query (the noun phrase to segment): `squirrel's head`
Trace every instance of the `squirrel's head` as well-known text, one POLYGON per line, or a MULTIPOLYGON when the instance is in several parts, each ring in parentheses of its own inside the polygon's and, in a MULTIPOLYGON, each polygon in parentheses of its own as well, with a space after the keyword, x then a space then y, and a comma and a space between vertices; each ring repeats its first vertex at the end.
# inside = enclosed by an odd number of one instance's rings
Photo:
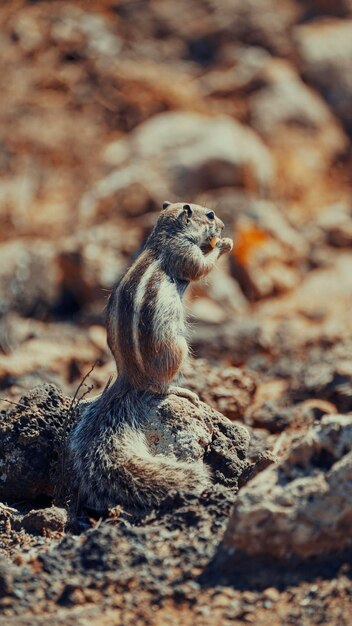
POLYGON ((225 224, 217 217, 214 211, 200 205, 184 203, 171 203, 167 201, 163 203, 163 209, 159 217, 157 224, 158 227, 164 229, 172 235, 174 234, 181 233, 193 243, 204 249, 209 249, 211 239, 215 236, 220 237, 225 224))

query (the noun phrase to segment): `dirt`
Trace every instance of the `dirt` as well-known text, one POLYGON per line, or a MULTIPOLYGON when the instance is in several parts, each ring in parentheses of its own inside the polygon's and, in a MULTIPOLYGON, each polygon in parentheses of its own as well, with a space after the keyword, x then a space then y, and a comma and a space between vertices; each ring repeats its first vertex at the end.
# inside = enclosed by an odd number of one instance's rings
POLYGON ((264 0, 259 11, 255 0, 184 0, 60 2, 2 1, 0 12, 0 518, 0 624, 148 624, 220 625, 246 623, 348 626, 351 613, 351 441, 340 430, 349 434, 352 421, 351 311, 352 295, 352 234, 350 81, 348 77, 352 7, 350 0, 312 2, 264 0), (104 312, 109 292, 140 250, 165 199, 205 203, 217 211, 235 248, 203 282, 192 285, 184 296, 190 327, 191 358, 184 372, 184 384, 210 406, 204 412, 213 425, 203 443, 206 461, 212 468, 215 486, 198 497, 173 493, 156 509, 137 513, 118 505, 102 518, 85 508, 77 512, 64 495, 62 458, 63 444, 79 403, 103 389, 116 368, 105 341, 104 312), (242 449, 235 437, 246 428, 250 439, 242 449))

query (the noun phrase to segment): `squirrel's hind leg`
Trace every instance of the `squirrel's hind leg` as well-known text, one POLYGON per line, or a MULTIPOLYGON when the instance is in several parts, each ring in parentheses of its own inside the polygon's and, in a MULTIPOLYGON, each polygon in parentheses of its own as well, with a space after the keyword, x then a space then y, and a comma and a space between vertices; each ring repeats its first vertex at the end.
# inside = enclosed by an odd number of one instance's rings
POLYGON ((196 406, 199 406, 200 400, 199 396, 195 393, 185 388, 174 385, 173 385, 168 388, 168 394, 172 394, 186 399, 196 406))

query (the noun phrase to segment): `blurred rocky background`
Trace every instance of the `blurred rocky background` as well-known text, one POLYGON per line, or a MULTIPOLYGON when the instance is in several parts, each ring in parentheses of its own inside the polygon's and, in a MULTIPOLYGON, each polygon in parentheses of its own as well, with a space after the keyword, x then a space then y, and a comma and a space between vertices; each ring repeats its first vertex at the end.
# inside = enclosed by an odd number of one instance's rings
MULTIPOLYGON (((235 244, 231 258, 225 257, 207 281, 194 285, 185 299, 191 325, 193 361, 185 373, 186 384, 226 417, 246 423, 252 437, 251 448, 272 451, 280 461, 242 488, 213 568, 237 570, 229 555, 248 548, 248 568, 253 558, 312 558, 349 549, 352 514, 351 485, 352 337, 352 206, 351 183, 352 90, 352 1, 348 0, 108 0, 75 1, 2 0, 0 8, 0 405, 3 411, 35 385, 52 382, 71 395, 95 362, 95 367, 87 381, 94 393, 102 389, 115 369, 105 339, 104 310, 111 287, 125 271, 152 228, 163 200, 199 202, 217 210, 235 244)), ((280 594, 269 581, 265 592, 223 590, 200 601, 215 612, 224 606, 230 617, 256 623, 348 624, 350 582, 339 555, 321 585, 290 579, 291 591, 280 594), (273 622, 274 607, 280 606, 283 622, 273 622)), ((87 595, 76 568, 71 588, 42 595, 42 602, 73 606, 97 601, 99 584, 87 595)), ((2 550, 21 562, 20 550, 33 541, 19 521, 20 532, 9 533, 2 550)), ((219 544, 230 510, 215 499, 211 504, 207 529, 216 510, 221 518, 217 531, 208 531, 219 544)), ((0 594, 10 622, 13 574, 0 573, 0 594)), ((102 525, 97 550, 121 540, 102 525)), ((71 540, 63 546, 60 558, 84 559, 71 540)), ((184 613, 182 623, 212 623, 201 612, 184 613)), ((144 623, 167 623, 173 611, 156 622, 144 612, 144 623)), ((138 623, 134 607, 121 623, 138 623)), ((39 566, 48 573, 59 556, 39 566)), ((10 523, 11 509, 3 509, 4 525, 10 523)), ((118 565, 97 561, 104 572, 118 565)), ((17 602, 26 606, 27 586, 17 602)), ((103 573, 104 594, 111 584, 103 573)), ((208 548, 203 565, 214 555, 208 548)), ((34 527, 42 535, 45 521, 34 527)), ((55 532, 66 524, 58 519, 55 532)), ((45 543, 50 528, 39 539, 45 543)))

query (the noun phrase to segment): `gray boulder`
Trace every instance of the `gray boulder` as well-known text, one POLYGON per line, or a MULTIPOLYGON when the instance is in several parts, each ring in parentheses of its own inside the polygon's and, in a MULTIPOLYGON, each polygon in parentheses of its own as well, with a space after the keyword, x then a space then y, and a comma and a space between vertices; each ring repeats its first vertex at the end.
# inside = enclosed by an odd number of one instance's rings
POLYGON ((193 112, 177 112, 160 113, 141 124, 125 139, 118 140, 108 146, 109 162, 114 169, 104 178, 97 182, 83 197, 80 204, 80 215, 85 221, 101 211, 111 197, 118 203, 129 193, 133 195, 137 184, 149 195, 160 203, 166 197, 172 199, 189 197, 201 192, 222 187, 244 187, 250 179, 252 185, 264 193, 271 187, 274 176, 274 163, 270 152, 253 130, 226 116, 207 116, 193 112))
POLYGON ((243 551, 250 555, 262 555, 279 558, 287 558, 292 556, 307 557, 341 551, 352 545, 350 530, 352 522, 352 415, 328 415, 323 418, 320 425, 309 430, 305 437, 293 447, 286 458, 277 466, 271 466, 257 476, 240 491, 225 533, 223 545, 226 552, 233 554, 233 548, 243 551))
POLYGON ((305 149, 299 152, 299 158, 305 161, 308 169, 312 166, 316 169, 328 169, 331 162, 346 151, 348 144, 348 140, 339 123, 321 96, 303 82, 293 65, 286 61, 279 59, 270 59, 259 74, 258 80, 262 82, 262 88, 254 92, 249 101, 250 120, 255 130, 271 144, 281 145, 283 131, 286 139, 286 149, 299 151, 298 144, 299 137, 304 141, 305 149), (289 138, 293 131, 295 139, 291 148, 289 138), (307 150, 308 158, 304 157, 307 150))
POLYGON ((296 28, 294 32, 303 71, 305 76, 313 85, 317 87, 346 127, 348 131, 352 132, 351 113, 352 83, 352 77, 350 69, 352 54, 352 19, 332 19, 328 21, 318 21, 296 28))
POLYGON ((34 389, 22 397, 17 406, 0 412, 0 499, 11 502, 23 500, 32 500, 39 496, 46 495, 53 496, 56 481, 54 474, 60 451, 64 442, 64 428, 66 421, 69 417, 70 399, 64 396, 62 392, 53 385, 45 384, 34 389))
MULTIPOLYGON (((40 496, 61 496, 66 493, 71 482, 65 453, 67 437, 81 410, 79 406, 53 385, 45 384, 32 390, 21 398, 17 406, 1 412, 0 431, 0 500, 11 502, 32 500, 40 496)), ((182 460, 188 461, 205 459, 212 469, 214 480, 234 489, 238 489, 238 481, 243 472, 253 465, 246 457, 250 438, 247 429, 240 424, 233 423, 203 402, 197 408, 186 399, 170 395, 156 403, 154 415, 145 425, 145 435, 152 453, 169 455, 182 460)))

